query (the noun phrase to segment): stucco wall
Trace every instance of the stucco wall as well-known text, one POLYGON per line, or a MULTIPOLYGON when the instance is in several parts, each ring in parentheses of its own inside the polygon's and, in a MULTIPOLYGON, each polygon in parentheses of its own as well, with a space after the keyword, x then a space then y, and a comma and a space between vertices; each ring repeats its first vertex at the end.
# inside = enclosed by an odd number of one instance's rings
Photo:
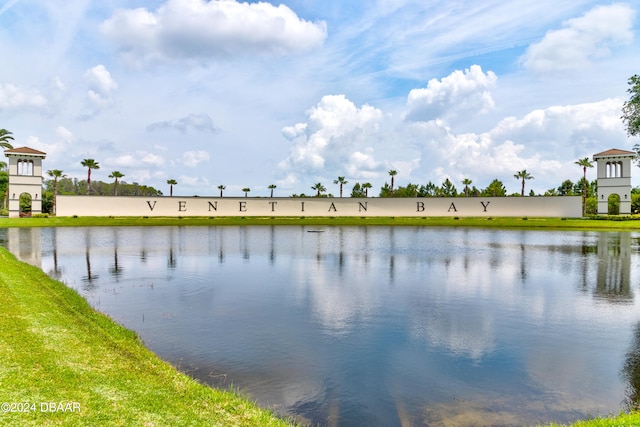
POLYGON ((287 198, 147 197, 136 197, 64 196, 58 195, 57 200, 57 216, 64 216, 266 216, 405 216, 409 217, 446 216, 494 216, 581 217, 581 196, 557 197, 492 197, 426 198, 287 198))

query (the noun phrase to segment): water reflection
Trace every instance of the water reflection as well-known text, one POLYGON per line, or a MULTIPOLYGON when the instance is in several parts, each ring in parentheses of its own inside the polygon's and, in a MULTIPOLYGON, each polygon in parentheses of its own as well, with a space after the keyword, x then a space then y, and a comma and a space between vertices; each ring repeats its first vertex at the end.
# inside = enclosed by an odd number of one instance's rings
POLYGON ((607 414, 638 402, 639 341, 637 278, 633 275, 640 263, 638 236, 631 233, 543 232, 460 229, 339 227, 310 229, 303 227, 135 227, 80 229, 0 229, 0 240, 21 258, 27 259, 79 290, 93 304, 138 333, 155 352, 205 382, 224 387, 235 384, 263 404, 317 425, 448 425, 519 425, 550 421, 564 422, 600 413, 607 414))
POLYGON ((631 235, 628 233, 601 233, 598 238, 598 263, 596 296, 607 300, 611 302, 624 303, 628 303, 633 297, 630 284, 631 258, 631 235))
POLYGON ((634 329, 633 341, 627 354, 623 370, 623 375, 628 382, 628 386, 626 404, 628 410, 636 410, 640 409, 640 321, 634 329))
POLYGON ((32 265, 39 267, 41 266, 41 244, 40 240, 41 236, 39 230, 28 228, 10 228, 6 229, 0 229, 0 240, 4 246, 18 258, 23 261, 32 265))

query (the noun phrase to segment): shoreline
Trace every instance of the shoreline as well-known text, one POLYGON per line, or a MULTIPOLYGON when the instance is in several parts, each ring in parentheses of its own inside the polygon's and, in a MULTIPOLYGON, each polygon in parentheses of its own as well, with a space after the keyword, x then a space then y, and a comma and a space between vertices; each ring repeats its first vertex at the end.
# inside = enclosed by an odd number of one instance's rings
POLYGON ((325 217, 315 216, 285 217, 269 216, 223 217, 219 216, 209 217, 136 217, 130 216, 74 217, 0 218, 0 228, 13 227, 131 226, 302 226, 411 226, 500 228, 509 229, 599 231, 640 231, 640 216, 580 218, 517 217, 342 217, 337 216, 325 217))
POLYGON ((205 426, 218 425, 244 427, 263 425, 271 427, 289 427, 297 424, 277 416, 269 410, 260 408, 240 392, 215 389, 199 382, 161 359, 147 348, 137 334, 91 307, 82 296, 61 282, 51 278, 38 268, 20 261, 6 249, 0 247, 0 296, 3 301, 3 309, 0 313, 0 402, 0 422, 3 426, 50 425, 80 426, 91 425, 182 425, 205 426))

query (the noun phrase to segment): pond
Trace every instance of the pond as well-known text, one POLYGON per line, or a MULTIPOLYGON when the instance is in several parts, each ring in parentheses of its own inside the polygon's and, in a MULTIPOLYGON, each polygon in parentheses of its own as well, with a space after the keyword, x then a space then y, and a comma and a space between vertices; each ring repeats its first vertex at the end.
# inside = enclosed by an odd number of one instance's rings
POLYGON ((96 308, 138 333, 153 352, 201 381, 222 388, 234 387, 277 413, 319 426, 516 426, 573 420, 618 412, 640 402, 640 234, 622 232, 572 232, 413 227, 170 227, 20 228, 0 229, 0 244, 75 289, 96 308))

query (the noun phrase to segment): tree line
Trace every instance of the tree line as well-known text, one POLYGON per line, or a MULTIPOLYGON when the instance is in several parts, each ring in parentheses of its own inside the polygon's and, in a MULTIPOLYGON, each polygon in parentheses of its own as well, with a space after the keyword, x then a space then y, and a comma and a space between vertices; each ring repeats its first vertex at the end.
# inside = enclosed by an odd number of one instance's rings
MULTIPOLYGON (((124 174, 114 170, 109 176, 114 182, 91 181, 91 171, 101 167, 94 159, 84 159, 81 163, 87 170, 87 179, 68 178, 60 169, 47 170, 47 175, 53 179, 44 180, 42 196, 42 209, 44 213, 55 213, 56 195, 141 196, 162 196, 163 192, 151 186, 123 181, 124 174)), ((528 170, 517 171, 513 176, 521 185, 520 191, 508 194, 504 183, 496 177, 486 188, 478 188, 469 177, 461 180, 459 188, 448 177, 439 185, 430 181, 426 184, 410 183, 396 187, 395 182, 396 170, 388 170, 390 181, 384 183, 376 196, 383 198, 434 197, 491 197, 524 196, 526 191, 526 182, 535 178, 528 170)), ((597 213, 597 181, 586 180, 587 169, 594 166, 587 157, 574 162, 582 169, 583 177, 576 181, 568 179, 564 181, 557 187, 551 188, 540 194, 536 194, 533 190, 529 190, 528 196, 583 196, 583 214, 592 215, 597 213)), ((353 198, 369 197, 373 185, 369 182, 354 182, 349 196, 353 198)), ((6 212, 7 204, 8 175, 5 162, 0 162, 0 194, 5 194, 2 207, 6 212)), ((322 183, 318 182, 311 187, 315 194, 294 194, 290 197, 334 197, 322 183)), ((632 212, 640 212, 640 188, 633 188, 632 193, 632 212)), ((349 182, 344 176, 340 176, 332 182, 338 186, 339 197, 343 197, 345 187, 349 182)), ((21 210, 30 211, 30 198, 26 195, 20 200, 21 210)), ((173 186, 178 184, 176 180, 170 179, 166 181, 170 188, 170 196, 173 196, 173 186)), ((275 184, 268 186, 270 190, 270 198, 274 196, 275 184)), ((242 189, 246 198, 251 188, 246 187, 242 189)), ((219 185, 220 197, 223 197, 224 185, 219 185)), ((610 210, 616 212, 615 200, 610 210)))

